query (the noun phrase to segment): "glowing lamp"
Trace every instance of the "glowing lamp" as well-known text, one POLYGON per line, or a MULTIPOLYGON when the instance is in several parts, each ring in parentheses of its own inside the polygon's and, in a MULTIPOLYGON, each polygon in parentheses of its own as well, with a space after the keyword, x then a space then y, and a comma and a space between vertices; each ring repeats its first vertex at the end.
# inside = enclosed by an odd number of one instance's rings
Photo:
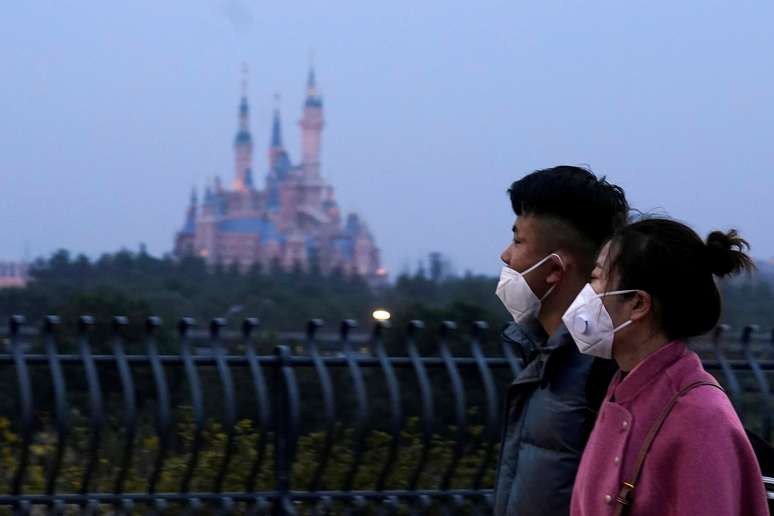
POLYGON ((376 309, 372 314, 372 316, 375 320, 380 321, 386 321, 390 319, 391 315, 389 312, 383 309, 376 309))

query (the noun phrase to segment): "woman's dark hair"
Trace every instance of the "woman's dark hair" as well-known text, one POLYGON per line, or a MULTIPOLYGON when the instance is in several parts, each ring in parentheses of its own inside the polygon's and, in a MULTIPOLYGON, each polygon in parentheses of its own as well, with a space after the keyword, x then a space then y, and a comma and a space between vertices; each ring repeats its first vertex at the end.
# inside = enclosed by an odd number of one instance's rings
POLYGON ((721 298, 713 276, 723 277, 754 269, 754 263, 745 252, 750 246, 735 230, 726 232, 714 231, 709 234, 706 243, 688 226, 670 219, 652 218, 638 221, 622 228, 611 238, 606 267, 609 277, 619 279, 615 290, 641 290, 649 293, 652 298, 654 314, 664 333, 669 339, 681 339, 703 334, 709 331, 716 325, 721 313, 721 298))

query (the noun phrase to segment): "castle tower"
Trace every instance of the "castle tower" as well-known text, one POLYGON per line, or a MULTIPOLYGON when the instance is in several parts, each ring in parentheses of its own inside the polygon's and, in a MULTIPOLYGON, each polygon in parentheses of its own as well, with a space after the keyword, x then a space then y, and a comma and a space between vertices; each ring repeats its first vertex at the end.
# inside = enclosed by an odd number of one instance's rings
POLYGON ((310 67, 307 83, 307 88, 302 117, 299 123, 302 130, 302 166, 304 173, 307 177, 315 177, 319 176, 320 161, 320 152, 321 134, 324 123, 322 112, 322 100, 317 91, 314 68, 310 67))
POLYGON ((190 202, 188 210, 186 216, 186 220, 184 228, 184 231, 188 230, 189 232, 193 233, 195 228, 195 224, 197 213, 197 209, 198 201, 196 189, 197 188, 193 187, 191 193, 190 198, 190 202))
POLYGON ((196 230, 197 207, 198 203, 196 189, 192 188, 189 207, 187 211, 184 225, 182 230, 177 233, 175 240, 175 245, 174 252, 175 256, 180 257, 186 256, 194 254, 194 242, 196 230))
MULTIPOLYGON (((269 149, 269 157, 270 169, 274 170, 278 167, 280 159, 286 154, 282 140, 281 122, 279 108, 276 104, 273 115, 271 137, 269 149)), ((276 97, 275 98, 275 102, 277 102, 276 97)))
POLYGON ((246 191, 253 189, 252 178, 252 157, 253 145, 249 125, 249 109, 246 92, 247 88, 247 68, 243 66, 242 95, 239 110, 239 128, 234 141, 235 159, 235 175, 234 188, 238 191, 246 191))

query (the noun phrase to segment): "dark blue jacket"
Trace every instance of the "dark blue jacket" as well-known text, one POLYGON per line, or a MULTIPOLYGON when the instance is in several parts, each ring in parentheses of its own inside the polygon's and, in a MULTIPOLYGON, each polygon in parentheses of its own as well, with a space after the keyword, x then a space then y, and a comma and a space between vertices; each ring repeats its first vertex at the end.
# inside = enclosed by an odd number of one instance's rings
POLYGON ((525 324, 510 323, 502 333, 503 344, 511 348, 523 367, 508 389, 506 396, 506 408, 495 487, 495 516, 561 516, 569 514, 570 501, 574 480, 583 450, 595 420, 596 414, 616 367, 614 362, 580 354, 574 342, 563 325, 549 338, 536 319, 525 324))

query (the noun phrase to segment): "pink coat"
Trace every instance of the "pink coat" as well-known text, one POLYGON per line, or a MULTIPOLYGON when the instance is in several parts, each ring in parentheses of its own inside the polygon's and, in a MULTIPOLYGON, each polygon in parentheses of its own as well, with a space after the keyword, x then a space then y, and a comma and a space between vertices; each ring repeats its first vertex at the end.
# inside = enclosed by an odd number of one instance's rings
MULTIPOLYGON (((634 491, 630 516, 768 516, 767 500, 758 463, 742 426, 727 396, 720 390, 711 386, 699 386, 679 399, 664 424, 645 460, 639 482, 634 491)), ((613 379, 582 457, 572 495, 571 516, 602 516, 612 514, 622 481, 629 480, 636 457, 650 427, 673 395, 683 387, 698 380, 715 381, 703 368, 697 355, 689 351, 682 342, 676 340, 649 356, 622 379, 619 371, 613 379)))

